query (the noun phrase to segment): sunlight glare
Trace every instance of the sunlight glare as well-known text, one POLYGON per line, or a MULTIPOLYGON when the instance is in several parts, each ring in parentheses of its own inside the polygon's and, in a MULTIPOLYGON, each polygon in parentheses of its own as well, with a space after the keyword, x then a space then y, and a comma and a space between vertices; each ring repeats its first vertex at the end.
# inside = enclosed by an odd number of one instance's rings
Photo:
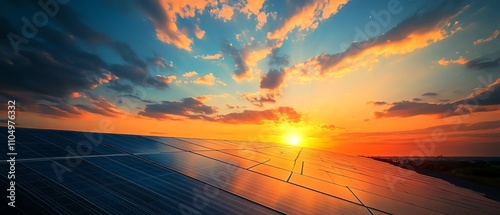
POLYGON ((288 133, 287 139, 287 143, 291 145, 298 145, 301 141, 301 136, 297 134, 293 133, 289 134, 288 133))

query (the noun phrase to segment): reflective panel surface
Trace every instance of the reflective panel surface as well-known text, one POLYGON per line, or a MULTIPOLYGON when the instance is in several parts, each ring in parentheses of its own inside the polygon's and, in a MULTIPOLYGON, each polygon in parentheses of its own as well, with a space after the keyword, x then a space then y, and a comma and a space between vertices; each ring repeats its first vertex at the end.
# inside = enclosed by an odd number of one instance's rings
MULTIPOLYGON (((19 186, 17 207, 19 213, 70 214, 75 212, 89 214, 302 214, 500 214, 500 203, 467 189, 457 187, 443 180, 427 176, 368 158, 287 145, 238 141, 214 140, 87 133, 83 132, 19 129, 17 135, 18 139, 17 174, 19 186)), ((0 160, 4 172, 7 166, 7 160, 0 160)), ((8 181, 4 175, 0 179, 5 185, 8 181)))

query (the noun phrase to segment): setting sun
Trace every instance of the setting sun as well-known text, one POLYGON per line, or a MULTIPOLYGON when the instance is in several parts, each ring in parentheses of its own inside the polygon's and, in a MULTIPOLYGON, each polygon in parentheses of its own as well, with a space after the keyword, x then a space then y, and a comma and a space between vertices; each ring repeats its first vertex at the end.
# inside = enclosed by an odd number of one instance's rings
POLYGON ((291 145, 299 145, 302 140, 301 136, 295 133, 290 133, 292 134, 288 134, 286 138, 286 143, 287 143, 291 145))

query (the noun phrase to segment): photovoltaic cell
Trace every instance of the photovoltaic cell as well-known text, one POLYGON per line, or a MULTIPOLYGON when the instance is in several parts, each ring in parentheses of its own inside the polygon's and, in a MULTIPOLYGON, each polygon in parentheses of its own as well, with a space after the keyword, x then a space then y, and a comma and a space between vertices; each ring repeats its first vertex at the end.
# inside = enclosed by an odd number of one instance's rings
MULTIPOLYGON (((104 134, 83 132, 28 129, 16 129, 17 152, 16 165, 17 201, 15 213, 34 214, 179 214, 185 213, 222 214, 338 214, 500 214, 500 204, 476 192, 454 186, 448 182, 367 158, 307 148, 269 143, 239 141, 104 134)), ((0 160, 2 172, 7 172, 6 160, 0 160)), ((0 180, 5 185, 9 182, 4 174, 0 180)), ((0 207, 1 211, 7 210, 6 201, 0 207)))

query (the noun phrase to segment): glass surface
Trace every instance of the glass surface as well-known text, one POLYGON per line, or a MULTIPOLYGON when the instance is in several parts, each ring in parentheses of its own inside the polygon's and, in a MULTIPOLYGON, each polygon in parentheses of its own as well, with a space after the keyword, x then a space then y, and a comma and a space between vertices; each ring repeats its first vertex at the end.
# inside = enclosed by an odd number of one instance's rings
POLYGON ((264 164, 260 164, 256 166, 249 169, 250 170, 256 172, 281 180, 286 181, 290 175, 291 174, 290 171, 285 171, 285 170, 274 167, 264 164))
MULTIPOLYGON (((500 214, 500 204, 473 191, 455 186, 445 181, 367 158, 306 148, 275 144, 238 141, 191 139, 86 133, 81 132, 20 129, 16 132, 18 157, 16 171, 20 186, 18 192, 20 213, 34 213, 38 210, 44 214, 81 212, 87 214, 118 213, 125 214, 170 213, 179 214, 179 208, 211 214, 271 214, 276 213, 299 214, 396 214, 403 212, 408 214, 500 214), (99 142, 84 154, 80 141, 92 139, 99 142), (81 154, 67 157, 69 152, 81 154)), ((0 180, 4 183, 9 182, 4 175, 0 180)), ((7 165, 1 165, 2 171, 6 172, 7 165)))
POLYGON ((360 205, 334 197, 328 196, 310 189, 281 181, 274 178, 229 165, 212 159, 191 153, 185 152, 185 153, 144 155, 140 156, 147 159, 173 169, 187 175, 226 190, 235 194, 275 209, 285 213, 310 214, 343 214, 347 213, 352 214, 368 214, 367 209, 360 205), (295 206, 300 205, 300 207, 295 206))

